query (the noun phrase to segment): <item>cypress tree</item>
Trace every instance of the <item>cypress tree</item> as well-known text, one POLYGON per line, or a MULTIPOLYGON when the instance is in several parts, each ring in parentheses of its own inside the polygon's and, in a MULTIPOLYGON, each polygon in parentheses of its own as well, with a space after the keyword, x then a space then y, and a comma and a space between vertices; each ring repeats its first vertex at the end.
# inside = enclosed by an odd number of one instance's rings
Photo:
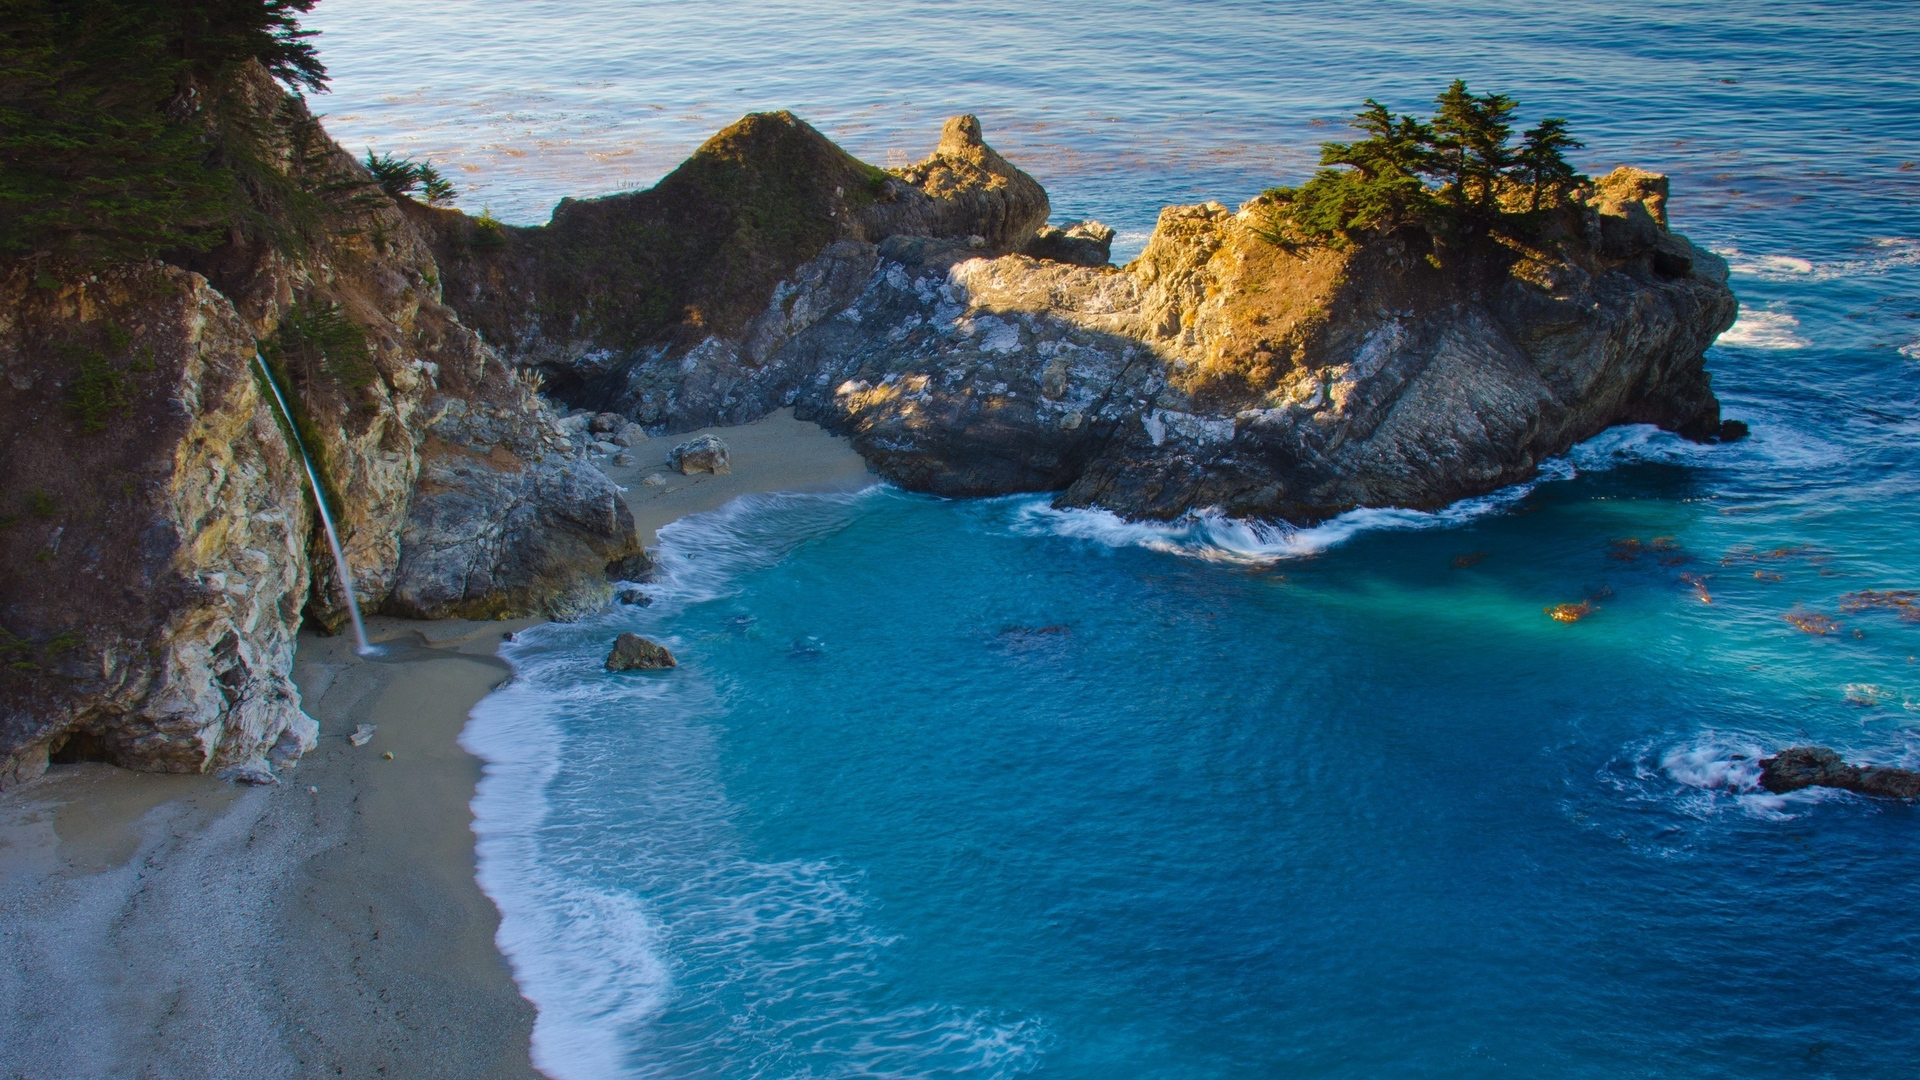
POLYGON ((1542 119, 1539 126, 1524 132, 1522 145, 1515 155, 1514 178, 1531 188, 1530 210, 1536 211, 1541 207, 1543 193, 1558 196, 1582 178, 1565 159, 1563 151, 1580 148, 1585 145, 1568 134, 1568 120, 1558 117, 1542 119))
POLYGON ((323 90, 326 72, 298 20, 317 0, 0 0, 0 255, 44 253, 96 262, 143 257, 168 249, 203 250, 250 216, 255 190, 274 183, 250 132, 220 124, 209 108, 242 65, 253 59, 293 89, 323 90))

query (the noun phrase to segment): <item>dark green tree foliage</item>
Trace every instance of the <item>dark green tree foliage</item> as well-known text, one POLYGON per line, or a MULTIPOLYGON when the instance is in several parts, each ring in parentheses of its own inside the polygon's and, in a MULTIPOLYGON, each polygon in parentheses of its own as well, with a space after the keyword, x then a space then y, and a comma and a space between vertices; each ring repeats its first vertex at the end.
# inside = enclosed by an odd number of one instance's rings
POLYGON ((1504 94, 1472 95, 1463 81, 1457 79, 1435 99, 1436 111, 1431 123, 1394 113, 1370 98, 1352 124, 1368 137, 1349 143, 1322 143, 1321 169, 1302 187, 1270 189, 1266 194, 1274 208, 1262 236, 1286 246, 1304 241, 1341 246, 1364 234, 1417 226, 1438 232, 1452 231, 1469 219, 1499 217, 1504 192, 1528 189, 1530 211, 1552 203, 1584 179, 1565 160, 1564 151, 1582 146, 1567 134, 1565 120, 1551 117, 1526 134, 1521 148, 1510 147, 1516 100, 1504 94))
POLYGON ((456 194, 453 184, 447 180, 428 162, 419 162, 390 155, 377 155, 369 148, 364 164, 384 193, 395 198, 417 196, 430 205, 442 205, 452 202, 456 194))
POLYGON ((261 342, 263 355, 284 376, 290 376, 297 389, 321 379, 351 390, 372 384, 377 376, 366 334, 337 304, 317 302, 310 298, 295 305, 280 322, 273 335, 261 342))
POLYGON ((295 89, 323 90, 326 73, 298 20, 317 0, 0 0, 0 255, 46 254, 95 262, 145 257, 166 249, 205 250, 244 214, 249 196, 246 136, 208 120, 205 109, 246 61, 257 60, 295 89))
POLYGON ((1515 155, 1515 173, 1527 183, 1530 194, 1529 209, 1538 211, 1544 196, 1566 190, 1582 180, 1565 158, 1565 151, 1584 147, 1583 143, 1570 136, 1565 118, 1551 117, 1542 120, 1539 126, 1524 132, 1522 146, 1515 155))

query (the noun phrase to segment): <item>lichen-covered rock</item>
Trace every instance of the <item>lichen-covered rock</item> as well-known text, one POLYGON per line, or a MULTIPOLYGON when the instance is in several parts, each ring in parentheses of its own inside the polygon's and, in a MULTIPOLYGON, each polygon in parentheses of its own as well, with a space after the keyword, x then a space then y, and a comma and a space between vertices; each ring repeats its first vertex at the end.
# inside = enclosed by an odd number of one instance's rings
POLYGON ((724 441, 710 433, 679 444, 672 448, 668 461, 684 475, 700 472, 723 474, 731 472, 729 450, 724 441))
POLYGON ((618 637, 605 663, 606 669, 611 672, 635 670, 661 670, 677 667, 677 659, 665 648, 634 633, 622 633, 618 637))
POLYGON ((1920 798, 1920 772, 1885 766, 1857 766, 1846 763, 1836 752, 1824 747, 1794 747, 1761 761, 1760 786, 1771 793, 1782 794, 1815 786, 1834 788, 1877 797, 1907 799, 1920 798))
POLYGON ((54 286, 28 268, 15 267, 0 284, 0 608, 0 785, 44 770, 49 750, 153 771, 190 772, 240 765, 257 772, 288 763, 312 745, 318 728, 302 711, 289 673, 309 577, 306 549, 312 522, 301 472, 264 402, 253 364, 254 336, 230 303, 199 276, 173 267, 125 268, 54 286))

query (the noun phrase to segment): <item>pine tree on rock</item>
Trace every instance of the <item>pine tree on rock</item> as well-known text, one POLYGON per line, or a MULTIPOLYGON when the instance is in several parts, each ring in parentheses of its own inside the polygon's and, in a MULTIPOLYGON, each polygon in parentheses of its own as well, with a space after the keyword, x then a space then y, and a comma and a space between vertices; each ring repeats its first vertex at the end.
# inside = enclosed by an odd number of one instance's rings
POLYGON ((1584 179, 1565 159, 1563 152, 1585 146, 1569 134, 1567 119, 1558 117, 1550 117, 1542 120, 1538 126, 1524 132, 1522 145, 1514 157, 1513 175, 1516 182, 1525 184, 1531 191, 1529 211, 1540 210, 1544 194, 1556 198, 1584 179))

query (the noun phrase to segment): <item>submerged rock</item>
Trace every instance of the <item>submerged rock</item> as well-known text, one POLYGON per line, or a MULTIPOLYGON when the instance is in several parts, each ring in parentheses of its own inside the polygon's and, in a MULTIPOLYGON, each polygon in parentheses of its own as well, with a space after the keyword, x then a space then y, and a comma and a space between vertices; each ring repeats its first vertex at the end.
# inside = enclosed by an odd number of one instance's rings
POLYGON ((634 670, 658 670, 676 667, 678 662, 667 649, 636 634, 623 632, 617 639, 605 663, 606 669, 611 672, 634 670))
POLYGON ((1920 797, 1920 772, 1885 766, 1857 766, 1846 763, 1836 752, 1824 747, 1794 747, 1761 761, 1760 786, 1771 793, 1782 794, 1815 786, 1834 788, 1871 796, 1912 800, 1920 797))
POLYGON ((669 462, 684 475, 700 472, 722 474, 731 473, 729 451, 725 443, 715 435, 707 434, 677 445, 670 451, 669 462))

